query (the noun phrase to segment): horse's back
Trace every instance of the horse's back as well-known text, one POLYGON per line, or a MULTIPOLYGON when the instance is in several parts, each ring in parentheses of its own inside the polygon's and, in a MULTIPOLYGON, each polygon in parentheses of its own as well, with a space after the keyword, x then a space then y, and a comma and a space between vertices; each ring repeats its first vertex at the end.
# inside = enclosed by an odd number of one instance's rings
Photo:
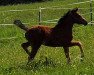
POLYGON ((38 42, 39 41, 43 41, 43 40, 46 36, 50 34, 51 30, 51 28, 47 26, 43 26, 39 25, 41 26, 35 26, 29 29, 25 34, 26 39, 29 41, 34 41, 38 42))

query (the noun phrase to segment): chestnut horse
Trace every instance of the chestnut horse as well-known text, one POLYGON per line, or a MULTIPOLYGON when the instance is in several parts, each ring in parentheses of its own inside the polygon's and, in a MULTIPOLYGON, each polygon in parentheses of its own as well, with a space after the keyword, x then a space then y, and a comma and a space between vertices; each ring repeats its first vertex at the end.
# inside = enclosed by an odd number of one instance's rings
POLYGON ((35 26, 31 28, 26 27, 24 24, 22 24, 20 20, 15 20, 14 23, 16 25, 22 29, 26 31, 25 36, 25 37, 27 40, 27 42, 21 44, 23 45, 21 45, 22 47, 26 52, 29 56, 29 60, 33 60, 37 52, 41 45, 49 46, 54 47, 63 47, 64 49, 65 55, 67 59, 68 64, 70 61, 69 51, 69 47, 74 46, 78 46, 80 48, 81 54, 81 58, 84 57, 84 52, 83 52, 81 43, 76 41, 74 42, 71 40, 73 39, 72 32, 73 25, 76 23, 76 24, 80 24, 87 25, 87 21, 79 14, 77 13, 78 9, 79 8, 75 8, 73 9, 68 11, 64 16, 60 18, 56 26, 52 28, 47 26, 40 26, 42 25, 35 26), (32 47, 32 51, 30 52, 28 51, 28 47, 30 46, 32 47))

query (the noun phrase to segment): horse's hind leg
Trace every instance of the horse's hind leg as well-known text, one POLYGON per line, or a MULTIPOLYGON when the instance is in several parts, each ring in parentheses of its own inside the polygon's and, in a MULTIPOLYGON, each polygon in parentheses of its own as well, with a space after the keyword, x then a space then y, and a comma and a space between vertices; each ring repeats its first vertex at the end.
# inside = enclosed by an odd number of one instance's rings
POLYGON ((30 57, 30 53, 27 48, 30 46, 30 43, 28 42, 24 43, 21 44, 22 47, 26 52, 30 57))
POLYGON ((36 44, 32 45, 32 50, 30 54, 30 58, 29 56, 28 60, 29 61, 33 60, 37 52, 41 45, 42 44, 36 44))

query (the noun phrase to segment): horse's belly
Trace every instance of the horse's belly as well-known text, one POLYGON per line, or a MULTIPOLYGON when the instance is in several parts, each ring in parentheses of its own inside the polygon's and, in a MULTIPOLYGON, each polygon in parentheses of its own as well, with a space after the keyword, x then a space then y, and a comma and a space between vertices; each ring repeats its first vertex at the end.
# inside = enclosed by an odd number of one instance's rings
POLYGON ((60 47, 64 45, 57 43, 59 44, 55 43, 43 43, 43 45, 53 47, 60 47))
POLYGON ((66 40, 68 41, 60 40, 53 40, 55 41, 50 40, 49 41, 45 41, 44 40, 43 45, 47 46, 56 47, 67 46, 71 41, 66 40))

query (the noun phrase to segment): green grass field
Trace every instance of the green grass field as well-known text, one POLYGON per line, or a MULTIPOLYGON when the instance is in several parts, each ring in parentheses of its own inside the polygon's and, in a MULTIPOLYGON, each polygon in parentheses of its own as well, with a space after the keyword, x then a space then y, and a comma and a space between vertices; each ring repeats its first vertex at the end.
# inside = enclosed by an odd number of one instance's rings
MULTIPOLYGON (((34 60, 27 65, 27 59, 28 57, 24 50, 21 48, 20 44, 26 41, 24 37, 24 31, 13 25, 14 26, 0 26, 0 75, 94 75, 94 26, 88 25, 87 26, 79 25, 75 24, 73 28, 73 32, 74 40, 81 41, 83 45, 83 49, 85 54, 85 57, 83 62, 80 62, 80 51, 78 47, 72 47, 70 48, 71 64, 66 64, 66 60, 63 49, 62 47, 54 47, 56 48, 44 46, 42 45, 37 54, 34 60), (19 38, 11 39, 5 39, 3 38, 8 38, 11 37, 17 37, 19 38)), ((18 19, 22 20, 22 22, 26 23, 30 23, 26 26, 30 27, 38 24, 38 10, 33 10, 17 12, 1 12, 1 11, 12 10, 37 9, 40 7, 46 7, 57 6, 67 8, 71 7, 72 8, 78 7, 81 8, 89 8, 89 3, 68 6, 66 5, 75 2, 79 2, 75 0, 70 0, 58 1, 56 0, 52 2, 37 3, 33 4, 24 4, 9 6, 0 6, 0 20, 0 24, 9 24, 13 23, 14 19, 18 19)), ((63 16, 65 12, 69 11, 67 10, 60 10, 62 9, 57 10, 45 9, 47 10, 42 10, 42 20, 46 20, 60 18, 60 16, 63 16)), ((90 10, 84 9, 78 11, 82 14, 89 13, 90 10)), ((87 20, 89 23, 90 19, 90 15, 89 14, 87 15, 83 15, 87 20)), ((51 24, 43 23, 43 25, 53 26, 56 24, 51 24)), ((93 1, 93 5, 94 7, 94 3, 93 1)), ((87 0, 82 0, 85 1, 87 0)), ((93 19, 94 21, 94 16, 93 19)), ((93 11, 94 13, 94 10, 93 11)))

